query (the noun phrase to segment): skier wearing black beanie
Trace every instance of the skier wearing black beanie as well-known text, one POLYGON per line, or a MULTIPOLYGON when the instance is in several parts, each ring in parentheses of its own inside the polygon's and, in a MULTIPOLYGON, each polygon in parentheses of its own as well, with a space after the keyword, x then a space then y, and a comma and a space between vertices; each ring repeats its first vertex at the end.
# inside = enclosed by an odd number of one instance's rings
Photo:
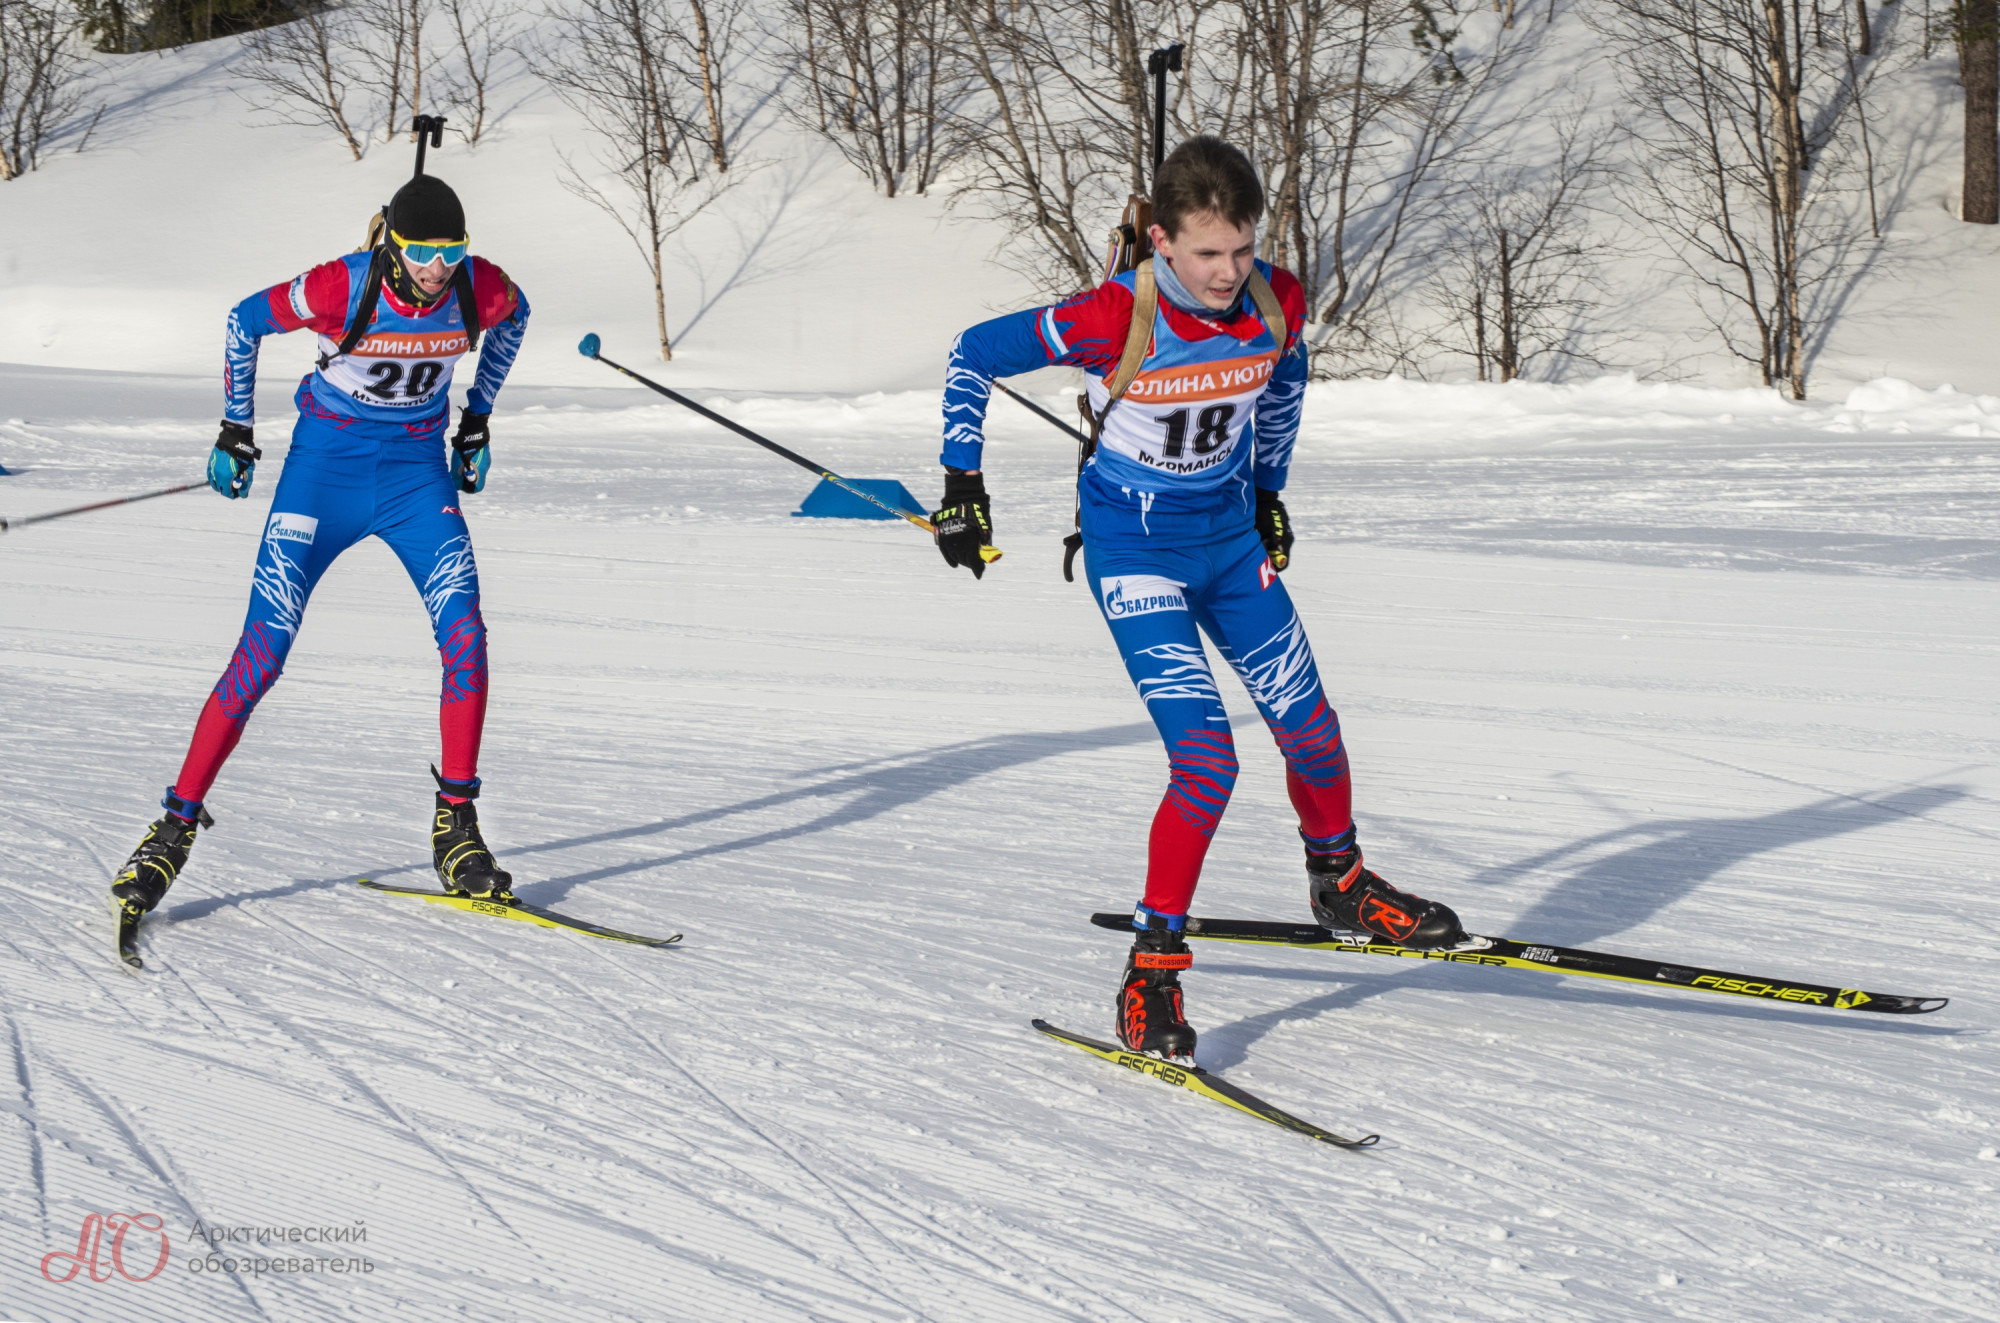
MULTIPOLYGON (((399 235, 406 240, 463 241, 468 237, 463 207, 454 191, 442 180, 430 175, 418 175, 402 186, 392 199, 388 209, 388 226, 392 235, 399 235)), ((442 282, 429 291, 420 287, 407 263, 397 262, 391 265, 389 275, 391 286, 405 301, 427 306, 443 293, 446 286, 442 282)))
POLYGON ((447 892, 512 904, 511 880, 483 841, 473 802, 481 786, 476 767, 487 697, 486 649, 476 565, 460 495, 482 491, 489 467, 488 414, 521 345, 529 312, 526 298, 499 267, 471 255, 464 208, 449 185, 420 173, 395 193, 379 243, 252 295, 231 310, 226 330, 225 417, 209 463, 209 485, 228 498, 247 496, 261 451, 253 443, 253 400, 259 341, 263 336, 310 328, 319 336, 317 365, 296 392, 298 418, 261 543, 245 627, 234 656, 205 703, 180 773, 162 800, 165 811, 112 882, 123 956, 136 966, 136 922, 158 904, 187 859, 198 826, 212 823, 203 802, 256 705, 282 671, 315 583, 341 552, 369 534, 386 541, 409 572, 429 611, 443 667, 440 719, 442 750, 432 822, 434 865, 447 892), (476 347, 478 366, 448 450, 444 443, 454 366, 476 347))

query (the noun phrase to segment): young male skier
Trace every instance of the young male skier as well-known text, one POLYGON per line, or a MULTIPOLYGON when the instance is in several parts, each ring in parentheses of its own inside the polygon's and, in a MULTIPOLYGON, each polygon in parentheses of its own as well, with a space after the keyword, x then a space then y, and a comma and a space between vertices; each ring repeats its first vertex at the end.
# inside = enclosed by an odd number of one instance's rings
POLYGON ((179 775, 163 797, 164 815, 153 823, 111 886, 115 904, 134 920, 155 908, 186 863, 198 824, 213 825, 203 803, 257 703, 281 674, 314 585, 341 552, 372 533, 390 545, 424 598, 443 665, 440 719, 442 754, 432 832, 435 866, 445 890, 511 902, 511 876, 498 868, 480 833, 473 801, 480 789, 476 766, 487 698, 486 649, 475 560, 459 494, 482 490, 489 467, 488 415, 522 342, 530 308, 520 291, 496 265, 466 254, 468 235, 461 202, 443 181, 420 173, 393 196, 380 246, 328 262, 241 301, 226 322, 225 414, 208 465, 209 484, 225 498, 247 497, 261 450, 253 444, 254 388, 259 342, 263 336, 308 328, 318 332, 318 364, 296 391, 298 419, 259 549, 245 627, 227 668, 206 701, 179 775), (447 460, 444 439, 455 365, 484 331, 477 369, 447 460))
POLYGON ((1294 276, 1253 258, 1264 193, 1248 158, 1216 137, 1185 141, 1163 162, 1153 188, 1152 263, 1059 304, 1004 316, 965 330, 950 351, 944 400, 945 499, 933 518, 944 559, 982 574, 978 546, 992 542, 989 499, 981 476, 982 430, 992 379, 1053 365, 1083 368, 1100 438, 1079 479, 1079 508, 1088 583, 1169 754, 1171 781, 1151 824, 1145 892, 1134 913, 1135 936, 1116 1001, 1117 1035, 1130 1050, 1191 1060, 1197 1034, 1185 1019, 1178 973, 1192 964, 1183 929, 1205 854, 1239 768, 1231 732, 1199 635, 1205 633, 1248 689, 1285 758, 1287 790, 1301 822, 1311 909, 1321 923, 1416 947, 1452 946, 1465 936, 1452 910, 1394 888, 1365 866, 1353 826, 1347 756, 1300 621, 1279 578, 1294 539, 1282 500, 1306 383, 1303 291, 1294 276), (1120 399, 1111 399, 1134 316, 1151 284, 1156 307, 1139 369, 1120 399))

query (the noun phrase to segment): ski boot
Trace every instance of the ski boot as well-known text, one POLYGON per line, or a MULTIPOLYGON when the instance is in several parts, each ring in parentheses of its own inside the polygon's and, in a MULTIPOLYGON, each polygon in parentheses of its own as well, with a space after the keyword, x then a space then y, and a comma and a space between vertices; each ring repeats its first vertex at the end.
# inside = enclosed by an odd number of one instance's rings
POLYGON ((1128 1050, 1191 1064, 1198 1035, 1185 1018, 1178 971, 1190 967, 1192 959, 1181 929, 1181 917, 1156 914, 1141 907, 1139 912, 1148 926, 1136 934, 1116 1004, 1117 1036, 1128 1050))
POLYGON ((1453 909, 1397 889, 1364 866, 1361 850, 1348 835, 1346 849, 1328 853, 1315 851, 1311 839, 1307 839, 1306 861, 1311 909, 1317 921, 1325 927, 1367 933, 1416 950, 1455 946, 1468 939, 1453 909))
POLYGON ((122 917, 136 922, 157 907, 185 864, 199 827, 213 827, 213 820, 199 801, 184 801, 169 787, 161 805, 168 811, 152 824, 129 859, 114 877, 110 894, 122 917))
POLYGON ((480 782, 477 776, 466 782, 446 781, 433 766, 432 771, 440 789, 435 802, 433 837, 434 867, 446 893, 488 900, 499 904, 512 905, 518 903, 511 890, 511 874, 501 870, 480 833, 476 810, 472 802, 479 794, 480 782), (446 799, 447 793, 463 801, 455 804, 446 799))

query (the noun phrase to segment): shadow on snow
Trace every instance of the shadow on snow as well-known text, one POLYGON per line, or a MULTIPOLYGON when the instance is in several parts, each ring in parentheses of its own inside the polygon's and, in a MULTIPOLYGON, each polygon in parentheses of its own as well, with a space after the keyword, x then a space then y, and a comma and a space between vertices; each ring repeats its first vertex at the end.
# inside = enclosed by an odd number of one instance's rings
MULTIPOLYGON (((1756 855, 1877 825, 1884 818, 1918 817, 1967 797, 1968 791, 1954 786, 1918 786, 1870 797, 1832 797, 1762 816, 1650 821, 1596 834, 1478 874, 1472 885, 1499 886, 1528 873, 1623 843, 1625 848, 1587 860, 1507 926, 1509 936, 1561 945, 1592 946, 1693 895, 1705 880, 1756 855)), ((1850 1030, 1950 1035, 1969 1031, 1915 1024, 1901 1017, 1833 1016, 1758 1002, 1607 985, 1569 976, 1469 969, 1443 962, 1425 962, 1376 976, 1352 967, 1360 958, 1327 953, 1331 966, 1311 969, 1201 963, 1202 969, 1267 978, 1341 983, 1340 989, 1202 1032, 1202 1064, 1219 1071, 1243 1063, 1251 1046, 1280 1025, 1351 1008, 1373 997, 1412 986, 1590 1004, 1618 1002, 1657 1009, 1749 1020, 1816 1020, 1850 1030)), ((1937 990, 1882 987, 1879 991, 1931 995, 1937 990)), ((1801 972, 1796 977, 1832 982, 1831 974, 1801 972)), ((1665 952, 1620 952, 1661 958, 1665 952)), ((1691 951, 1689 961, 1707 964, 1691 951)))

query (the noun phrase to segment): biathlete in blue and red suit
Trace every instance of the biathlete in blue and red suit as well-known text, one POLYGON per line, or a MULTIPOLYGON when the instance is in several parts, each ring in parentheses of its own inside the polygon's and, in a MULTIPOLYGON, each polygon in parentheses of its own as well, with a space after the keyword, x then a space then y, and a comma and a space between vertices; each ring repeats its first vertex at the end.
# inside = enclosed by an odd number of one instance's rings
POLYGON ((944 401, 945 501, 933 518, 946 562, 983 572, 978 548, 993 541, 981 467, 984 420, 992 379, 1058 364, 1083 369, 1100 439, 1079 480, 1079 511, 1088 582, 1133 681, 1168 749, 1171 779, 1151 824, 1145 892, 1134 913, 1135 936, 1117 999, 1118 1036, 1130 1050, 1188 1059, 1197 1039, 1184 1014, 1178 973, 1192 963, 1183 929, 1205 854, 1239 770, 1233 736, 1200 636, 1206 635, 1252 695, 1285 760, 1287 789, 1302 825, 1311 908, 1321 923, 1416 947, 1451 946, 1465 937, 1452 910, 1396 889, 1365 867, 1355 836, 1347 754, 1301 623, 1281 579, 1294 538, 1282 500, 1307 380, 1304 295, 1296 278, 1253 257, 1264 192, 1247 157, 1217 138, 1184 142, 1161 166, 1154 189, 1151 336, 1122 396, 1111 398, 1148 271, 1128 272, 1063 303, 994 319, 964 331, 951 350, 944 401))
POLYGON ((262 538, 244 630, 227 668, 206 701, 179 775, 162 800, 166 810, 113 881, 115 902, 135 917, 154 909, 185 863, 199 823, 211 822, 203 802, 258 703, 282 672, 315 584, 340 553, 370 534, 381 538, 396 554, 424 599, 443 665, 440 722, 442 749, 432 835, 437 872, 446 890, 511 902, 511 881, 483 842, 472 803, 489 680, 477 571, 460 495, 482 490, 489 466, 488 415, 522 342, 529 311, 525 296, 497 266, 467 254, 467 228, 460 200, 442 180, 419 174, 394 195, 380 246, 316 266, 296 279, 252 295, 233 308, 227 323, 224 421, 209 463, 209 485, 230 499, 247 496, 260 450, 253 443, 253 399, 259 343, 264 336, 305 329, 318 332, 318 367, 300 382, 291 444, 262 538), (478 368, 448 451, 444 439, 454 367, 477 344, 478 368))

